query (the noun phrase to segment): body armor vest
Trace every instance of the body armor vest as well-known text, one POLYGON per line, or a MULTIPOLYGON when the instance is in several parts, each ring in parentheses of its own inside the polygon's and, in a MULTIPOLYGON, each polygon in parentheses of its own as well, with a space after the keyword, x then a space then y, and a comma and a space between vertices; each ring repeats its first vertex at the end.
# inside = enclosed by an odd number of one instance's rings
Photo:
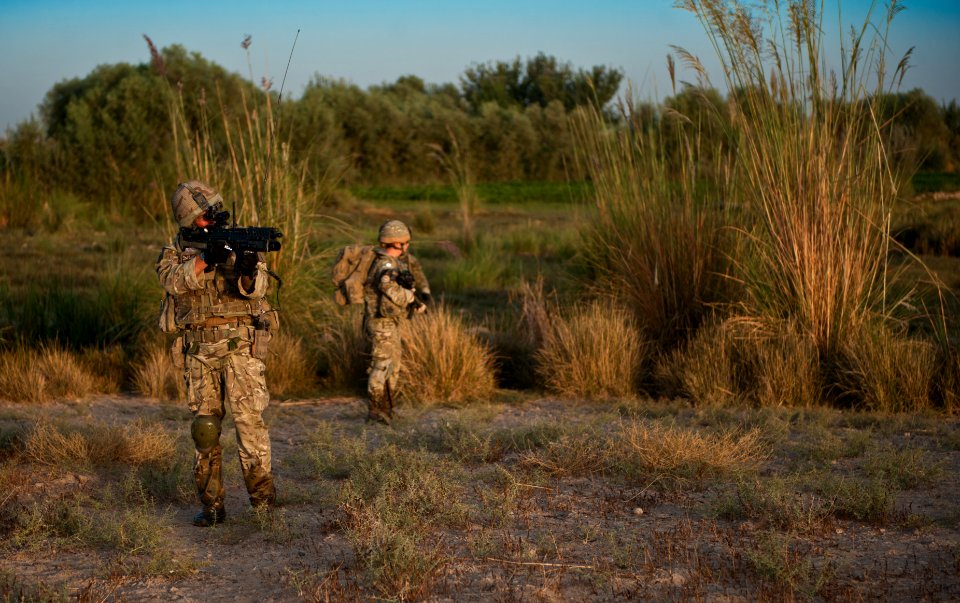
MULTIPOLYGON (((253 299, 244 296, 239 290, 238 279, 234 273, 233 263, 217 265, 211 273, 202 273, 199 277, 205 285, 202 289, 191 291, 175 296, 175 320, 178 327, 185 327, 202 323, 211 318, 257 317, 271 310, 269 303, 264 297, 253 299)), ((182 248, 177 250, 182 254, 182 248)))
POLYGON ((397 318, 405 316, 405 309, 401 309, 388 301, 381 300, 384 296, 380 289, 381 279, 385 273, 390 273, 394 276, 401 271, 407 270, 407 263, 402 259, 393 257, 378 249, 364 286, 365 316, 369 318, 397 318))

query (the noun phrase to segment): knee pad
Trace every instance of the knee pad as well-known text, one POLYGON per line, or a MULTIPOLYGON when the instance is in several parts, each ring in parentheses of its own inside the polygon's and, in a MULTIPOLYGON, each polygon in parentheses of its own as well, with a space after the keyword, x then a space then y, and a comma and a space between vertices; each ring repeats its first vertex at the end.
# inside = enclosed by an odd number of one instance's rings
POLYGON ((197 450, 201 452, 206 452, 210 450, 218 444, 221 432, 221 421, 219 417, 212 415, 202 415, 194 418, 191 427, 191 434, 197 450))

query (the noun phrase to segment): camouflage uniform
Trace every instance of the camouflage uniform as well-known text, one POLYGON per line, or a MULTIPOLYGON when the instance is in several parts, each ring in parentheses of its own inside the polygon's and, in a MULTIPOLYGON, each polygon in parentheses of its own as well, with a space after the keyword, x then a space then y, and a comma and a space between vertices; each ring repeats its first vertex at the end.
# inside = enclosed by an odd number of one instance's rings
POLYGON ((368 419, 388 423, 392 416, 392 408, 399 392, 399 380, 401 368, 402 350, 400 323, 408 318, 408 307, 415 299, 414 292, 399 285, 396 281, 397 274, 408 269, 414 274, 416 291, 429 295, 429 284, 418 262, 412 255, 405 253, 397 258, 388 255, 385 249, 378 248, 364 287, 364 332, 371 342, 371 362, 368 381, 369 408, 368 419))
POLYGON ((265 297, 268 283, 265 264, 261 253, 253 277, 240 277, 235 274, 234 257, 197 275, 194 267, 201 252, 193 248, 183 248, 178 239, 173 245, 165 246, 156 264, 156 272, 166 292, 177 331, 183 334, 177 338, 173 351, 175 364, 183 369, 189 407, 195 416, 192 431, 196 445, 194 473, 198 495, 204 508, 195 523, 204 515, 223 521, 224 488, 221 480, 222 448, 219 442, 220 422, 228 405, 234 418, 240 462, 251 503, 255 506, 272 504, 275 497, 271 466, 271 450, 268 431, 261 415, 269 403, 264 360, 271 330, 277 327, 276 313, 272 311, 265 297), (206 430, 206 438, 197 435, 206 430))

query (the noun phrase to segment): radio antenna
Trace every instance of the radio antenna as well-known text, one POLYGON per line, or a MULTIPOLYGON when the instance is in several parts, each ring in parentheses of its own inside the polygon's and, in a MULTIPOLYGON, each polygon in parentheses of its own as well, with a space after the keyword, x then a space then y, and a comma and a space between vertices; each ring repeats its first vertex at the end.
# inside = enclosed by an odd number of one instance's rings
MULTIPOLYGON (((273 128, 268 129, 267 152, 267 159, 264 172, 263 183, 261 189, 260 201, 259 206, 263 205, 269 171, 270 170, 272 153, 272 141, 269 134, 272 134, 273 128)), ((279 127, 279 122, 280 110, 285 82, 296 44, 301 30, 298 27, 290 52, 279 92, 277 106, 278 115, 277 122, 277 127, 279 127)), ((257 217, 259 223, 259 207, 257 208, 257 217)))

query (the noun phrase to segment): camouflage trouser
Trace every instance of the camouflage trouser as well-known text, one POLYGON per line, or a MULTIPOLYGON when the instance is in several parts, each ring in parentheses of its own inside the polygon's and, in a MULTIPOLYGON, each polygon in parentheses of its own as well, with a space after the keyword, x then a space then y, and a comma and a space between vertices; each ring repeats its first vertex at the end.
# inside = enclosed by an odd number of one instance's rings
POLYGON ((398 388, 401 365, 402 349, 398 318, 371 318, 366 320, 365 326, 366 334, 371 342, 371 362, 368 372, 369 413, 371 417, 382 415, 390 417, 393 403, 399 392, 398 388))
MULTIPOLYGON (((224 339, 213 343, 189 342, 189 337, 185 360, 185 376, 188 405, 194 416, 215 416, 222 419, 228 404, 234 419, 240 462, 246 487, 253 505, 272 504, 275 493, 271 470, 271 449, 268 431, 261 415, 270 401, 265 379, 265 366, 262 360, 252 357, 249 342, 239 339, 224 339)), ((218 507, 223 504, 224 492, 221 477, 222 449, 219 442, 211 449, 206 451, 196 450, 194 472, 199 498, 206 508, 218 507)))

